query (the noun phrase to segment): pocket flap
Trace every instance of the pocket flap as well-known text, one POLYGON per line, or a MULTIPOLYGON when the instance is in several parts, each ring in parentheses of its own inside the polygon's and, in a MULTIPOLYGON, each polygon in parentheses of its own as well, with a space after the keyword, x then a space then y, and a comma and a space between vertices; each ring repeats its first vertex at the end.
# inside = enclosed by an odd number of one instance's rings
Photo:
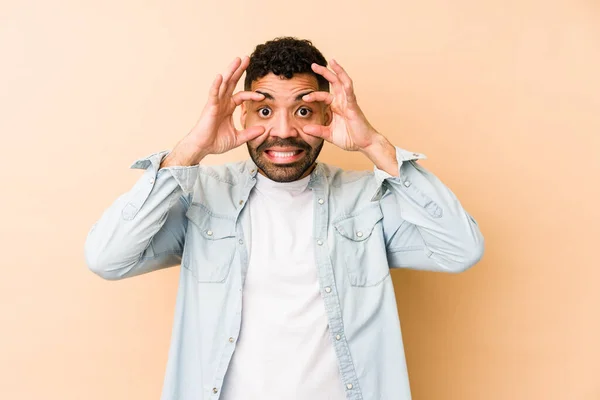
POLYGON ((372 206, 353 215, 345 218, 335 223, 334 225, 338 233, 347 238, 354 241, 362 241, 367 239, 371 234, 375 226, 383 217, 381 210, 378 204, 376 206, 372 206))
POLYGON ((197 204, 191 203, 186 214, 187 218, 198 227, 202 236, 207 239, 212 240, 222 239, 228 237, 236 237, 236 232, 235 219, 233 218, 211 214, 204 206, 197 204))

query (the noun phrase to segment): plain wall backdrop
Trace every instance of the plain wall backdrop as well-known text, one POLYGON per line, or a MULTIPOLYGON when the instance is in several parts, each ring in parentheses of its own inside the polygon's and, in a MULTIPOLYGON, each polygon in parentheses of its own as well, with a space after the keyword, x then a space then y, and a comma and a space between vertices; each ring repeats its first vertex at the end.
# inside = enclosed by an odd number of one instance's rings
MULTIPOLYGON (((178 267, 115 283, 102 280, 86 269, 82 249, 89 228, 118 195, 128 190, 142 173, 128 168, 138 158, 173 146, 197 121, 211 81, 235 57, 251 53, 255 45, 284 34, 308 38, 330 58, 335 57, 354 79, 359 102, 373 125, 396 145, 429 156, 422 164, 444 180, 479 223, 487 241, 484 259, 467 273, 451 275, 399 270, 393 272, 414 400, 600 400, 600 267, 597 255, 600 235, 600 5, 594 1, 487 0, 365 2, 343 0, 288 2, 271 0, 210 2, 198 0, 0 1, 0 9, 1 259, 0 300, 0 399, 94 400, 159 399, 166 362, 177 286, 178 267)), ((346 153, 327 144, 320 160, 351 169, 372 169, 370 162, 358 153, 346 153)), ((206 162, 215 163, 244 159, 246 146, 206 162)))

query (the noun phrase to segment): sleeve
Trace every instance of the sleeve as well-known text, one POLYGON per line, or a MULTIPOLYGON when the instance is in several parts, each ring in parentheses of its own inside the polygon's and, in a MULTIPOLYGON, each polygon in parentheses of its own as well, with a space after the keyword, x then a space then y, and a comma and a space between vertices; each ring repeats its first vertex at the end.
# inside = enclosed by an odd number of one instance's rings
POLYGON ((484 239, 477 223, 473 217, 466 212, 454 194, 434 175, 418 164, 417 160, 426 158, 423 154, 410 152, 396 147, 396 155, 399 167, 399 177, 394 177, 375 167, 374 176, 378 183, 378 190, 373 199, 380 201, 383 217, 383 226, 387 254, 390 267, 402 267, 423 270, 449 272, 463 272, 480 261, 484 251, 484 239))
POLYGON ((138 275, 180 264, 183 250, 187 221, 185 214, 189 205, 190 195, 197 177, 198 166, 186 167, 171 167, 159 169, 161 161, 169 152, 164 151, 136 161, 130 168, 146 170, 130 191, 117 198, 88 232, 84 248, 86 263, 90 270, 105 279, 116 280, 138 275))

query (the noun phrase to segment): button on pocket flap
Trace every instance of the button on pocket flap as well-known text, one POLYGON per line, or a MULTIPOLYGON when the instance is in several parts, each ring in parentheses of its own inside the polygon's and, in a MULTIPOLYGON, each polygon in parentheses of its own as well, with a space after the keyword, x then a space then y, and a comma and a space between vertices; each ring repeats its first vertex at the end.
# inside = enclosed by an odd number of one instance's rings
POLYGON ((204 238, 212 240, 221 239, 228 237, 235 237, 236 233, 235 228, 235 220, 232 218, 212 215, 207 209, 200 205, 191 203, 186 214, 187 218, 199 228, 201 234, 204 238))
POLYGON ((360 211, 354 215, 343 219, 334 224, 335 227, 338 233, 351 240, 358 241, 366 240, 371 234, 375 226, 375 225, 384 217, 378 204, 377 207, 370 207, 362 211, 360 211))

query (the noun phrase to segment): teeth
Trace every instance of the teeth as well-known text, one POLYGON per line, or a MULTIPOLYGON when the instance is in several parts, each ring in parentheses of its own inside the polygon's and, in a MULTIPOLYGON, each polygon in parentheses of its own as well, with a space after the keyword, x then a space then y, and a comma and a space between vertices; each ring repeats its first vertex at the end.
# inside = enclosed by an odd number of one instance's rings
POLYGON ((271 153, 274 157, 281 158, 285 158, 294 156, 297 153, 295 152, 280 152, 272 151, 271 153))

